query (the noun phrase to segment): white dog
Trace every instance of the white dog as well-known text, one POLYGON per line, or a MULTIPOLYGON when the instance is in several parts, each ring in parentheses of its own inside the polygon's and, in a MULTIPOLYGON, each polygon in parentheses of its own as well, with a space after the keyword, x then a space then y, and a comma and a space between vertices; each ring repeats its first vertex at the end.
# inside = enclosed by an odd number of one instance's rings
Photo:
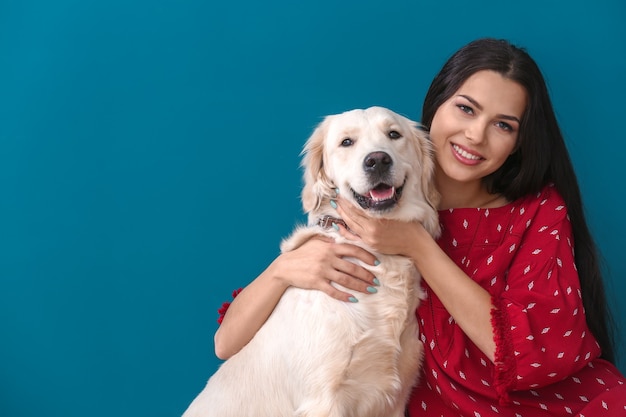
MULTIPOLYGON (((284 294, 272 314, 250 342, 238 353, 223 363, 185 413, 187 417, 402 417, 412 388, 417 380, 423 350, 415 314, 421 295, 419 276, 411 260, 404 257, 380 254, 361 244, 377 256, 381 263, 375 267, 367 266, 380 281, 377 294, 362 294, 358 303, 341 302, 320 291, 290 288, 284 294)), ((433 164, 430 141, 417 124, 385 108, 373 107, 365 110, 355 110, 325 118, 306 143, 303 162, 305 183, 302 194, 303 207, 308 214, 308 226, 299 228, 281 244, 282 252, 293 250, 315 235, 329 236, 340 242, 346 241, 330 224, 342 222, 329 202, 339 193, 344 200, 360 207, 373 217, 421 221, 433 236, 440 234, 436 208, 438 197, 432 182, 433 164)))

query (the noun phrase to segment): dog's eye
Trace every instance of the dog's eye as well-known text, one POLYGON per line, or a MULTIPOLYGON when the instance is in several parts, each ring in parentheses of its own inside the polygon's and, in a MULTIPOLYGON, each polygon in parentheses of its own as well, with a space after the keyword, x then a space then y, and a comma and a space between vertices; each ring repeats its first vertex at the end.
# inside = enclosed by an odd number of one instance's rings
POLYGON ((351 146, 354 142, 351 138, 344 138, 341 143, 342 148, 343 147, 347 147, 351 146))
POLYGON ((388 133, 388 137, 391 139, 398 139, 402 137, 402 135, 397 131, 393 130, 388 133))

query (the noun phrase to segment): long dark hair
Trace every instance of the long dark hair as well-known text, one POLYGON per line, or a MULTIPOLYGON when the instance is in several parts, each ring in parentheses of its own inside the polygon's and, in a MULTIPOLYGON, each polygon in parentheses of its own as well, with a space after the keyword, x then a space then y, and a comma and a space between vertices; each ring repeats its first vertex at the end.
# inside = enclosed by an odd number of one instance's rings
POLYGON ((524 49, 515 46, 505 40, 487 38, 474 41, 461 48, 447 61, 433 81, 426 95, 422 112, 422 123, 426 129, 430 128, 435 113, 440 106, 452 96, 471 75, 482 70, 494 71, 524 87, 527 93, 528 102, 521 122, 516 150, 497 171, 482 179, 490 192, 504 195, 510 202, 529 194, 536 193, 552 182, 565 201, 573 230, 576 264, 579 275, 582 297, 586 315, 587 324, 601 347, 603 359, 615 363, 614 339, 615 325, 607 305, 598 252, 585 219, 582 200, 575 172, 554 112, 544 78, 537 64, 524 49))

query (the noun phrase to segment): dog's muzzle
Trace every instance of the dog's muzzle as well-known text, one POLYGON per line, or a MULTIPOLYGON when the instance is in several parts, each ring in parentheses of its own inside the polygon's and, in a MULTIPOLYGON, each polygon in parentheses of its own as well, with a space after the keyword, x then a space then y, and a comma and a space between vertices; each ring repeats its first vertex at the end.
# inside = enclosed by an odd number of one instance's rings
POLYGON ((398 202, 402 194, 404 183, 399 187, 396 188, 392 183, 391 174, 391 170, 393 166, 393 159, 388 153, 380 151, 369 153, 363 160, 363 169, 367 176, 370 183, 376 185, 365 194, 361 194, 352 189, 353 195, 357 203, 365 210, 385 211, 394 207, 398 202))
POLYGON ((404 185, 397 188, 388 184, 380 183, 369 191, 367 195, 363 195, 358 193, 352 189, 352 192, 356 202, 365 210, 384 211, 392 209, 397 204, 401 197, 404 185))

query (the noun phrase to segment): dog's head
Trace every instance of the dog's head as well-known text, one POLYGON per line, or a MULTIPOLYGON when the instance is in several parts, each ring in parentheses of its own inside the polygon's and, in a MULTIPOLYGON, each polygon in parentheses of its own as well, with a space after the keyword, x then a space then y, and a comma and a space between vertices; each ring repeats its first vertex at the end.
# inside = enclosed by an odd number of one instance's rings
POLYGON ((439 230, 436 212, 439 197, 432 180, 434 166, 431 143, 426 133, 414 122, 385 108, 372 107, 364 110, 354 110, 326 117, 309 138, 303 150, 304 184, 302 195, 303 208, 310 218, 329 213, 330 207, 329 201, 336 196, 336 188, 344 199, 367 211, 370 216, 392 218, 402 220, 421 220, 429 231, 434 234, 439 230))

